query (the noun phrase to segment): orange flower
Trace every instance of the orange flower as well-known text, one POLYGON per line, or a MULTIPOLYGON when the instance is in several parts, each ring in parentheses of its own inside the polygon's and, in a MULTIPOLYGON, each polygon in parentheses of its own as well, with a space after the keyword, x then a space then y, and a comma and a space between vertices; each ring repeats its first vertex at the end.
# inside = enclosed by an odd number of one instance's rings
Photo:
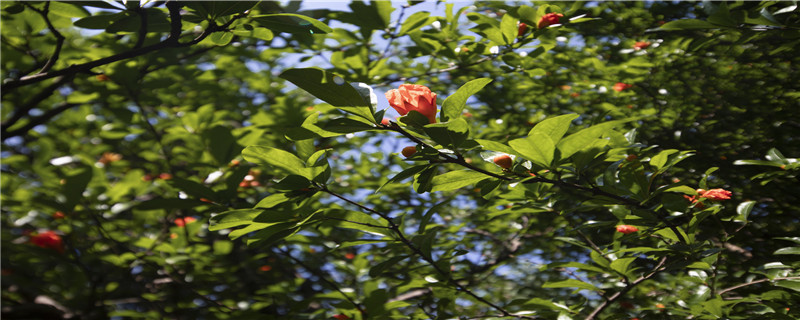
POLYGON ((620 82, 618 82, 613 86, 613 90, 620 92, 627 89, 632 87, 633 85, 620 82))
POLYGON ((435 123, 437 107, 436 101, 437 95, 431 91, 428 87, 421 85, 407 84, 403 84, 397 89, 388 90, 385 95, 389 102, 390 106, 396 110, 401 115, 405 115, 412 110, 419 112, 428 118, 430 123, 435 123))
POLYGON ((345 256, 346 259, 351 260, 355 258, 355 254, 350 252, 351 253, 346 253, 345 256))
POLYGON ((525 33, 527 30, 527 25, 524 23, 520 22, 518 26, 518 37, 522 37, 525 33))
POLYGON ((269 265, 264 265, 259 268, 260 271, 267 272, 271 270, 273 268, 269 265))
POLYGON ((122 155, 116 153, 110 152, 104 152, 98 162, 105 164, 112 162, 118 161, 122 159, 122 155))
POLYGON ((381 124, 386 125, 386 126, 390 125, 390 119, 386 118, 383 118, 381 122, 381 124))
POLYGON ((642 41, 638 41, 640 42, 636 42, 633 46, 634 50, 638 51, 644 49, 648 48, 651 44, 650 42, 642 41))
POLYGON ((168 173, 162 173, 157 177, 163 180, 169 180, 173 178, 172 174, 168 173))
POLYGON ((348 320, 352 319, 350 317, 343 314, 337 314, 332 317, 338 320, 348 320))
POLYGON ((63 212, 59 211, 57 211, 53 213, 52 216, 54 219, 62 219, 66 217, 66 216, 63 212))
POLYGON ((624 234, 628 234, 633 233, 639 231, 639 229, 634 226, 628 225, 620 225, 616 226, 616 231, 624 234))
POLYGON ((31 237, 31 243, 35 245, 43 248, 56 250, 60 253, 64 253, 64 248, 62 240, 59 235, 52 231, 46 231, 31 237))
POLYGON ((513 159, 508 155, 504 154, 503 155, 499 155, 493 158, 493 162, 500 167, 504 169, 508 169, 512 167, 513 163, 513 159))
POLYGON ((184 227, 186 224, 195 222, 196 220, 196 218, 190 216, 188 217, 182 218, 178 218, 174 220, 175 225, 179 227, 184 227))
POLYGON ((101 82, 104 82, 110 80, 110 79, 107 75, 103 74, 98 74, 97 76, 96 74, 96 79, 101 82))
POLYGON ((548 13, 541 17, 541 18, 538 23, 538 28, 541 29, 547 27, 551 25, 560 23, 560 17, 563 17, 563 14, 559 13, 548 13))
POLYGON ((732 192, 719 188, 716 189, 711 189, 700 194, 700 197, 705 198, 711 200, 726 200, 731 199, 732 192))

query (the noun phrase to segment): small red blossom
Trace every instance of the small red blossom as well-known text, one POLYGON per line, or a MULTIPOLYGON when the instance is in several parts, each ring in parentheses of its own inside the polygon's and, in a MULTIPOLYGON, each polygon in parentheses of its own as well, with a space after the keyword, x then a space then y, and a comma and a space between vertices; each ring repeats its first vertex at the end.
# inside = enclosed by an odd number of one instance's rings
POLYGON ((239 165, 241 161, 234 159, 232 160, 231 161, 228 166, 231 167, 235 167, 239 165))
POLYGON ((560 23, 560 18, 564 16, 560 13, 548 13, 541 17, 541 18, 538 23, 537 27, 540 29, 545 28, 551 25, 560 23))
POLYGON ((35 245, 43 248, 56 250, 60 253, 64 253, 64 248, 63 244, 62 239, 59 235, 52 231, 46 231, 30 237, 31 238, 31 243, 35 245))
POLYGON ((273 268, 269 265, 264 265, 260 267, 259 270, 263 272, 267 272, 271 270, 273 268))
POLYGON ((196 220, 196 218, 189 216, 190 217, 180 218, 176 218, 174 221, 175 225, 179 227, 184 227, 186 224, 195 222, 196 220))
POLYGON ((66 216, 63 212, 59 211, 57 211, 53 213, 52 216, 54 219, 62 219, 66 217, 66 216))
POLYGON ((350 317, 343 314, 337 314, 332 317, 338 320, 348 320, 352 319, 350 317))
POLYGON ((618 82, 613 86, 613 90, 620 92, 627 89, 632 87, 633 85, 620 82, 618 82))
POLYGON ((242 181, 239 183, 239 187, 244 188, 250 187, 251 185, 252 184, 248 181, 242 181))
POLYGON ((527 24, 520 22, 518 26, 518 37, 522 37, 528 29, 527 24))
POLYGON ((503 155, 499 155, 493 158, 493 162, 500 167, 504 169, 508 169, 512 167, 513 163, 513 159, 508 155, 504 154, 503 155))
POLYGON ((700 197, 705 198, 711 200, 726 200, 731 199, 732 192, 719 188, 715 189, 711 189, 701 194, 700 197))
POLYGON ((350 252, 348 253, 346 253, 345 256, 346 259, 350 260, 354 259, 356 255, 354 253, 350 252))
POLYGON ((163 180, 169 180, 173 178, 172 174, 168 173, 162 173, 157 177, 163 180))
POLYGON ((431 91, 428 87, 421 85, 407 84, 403 84, 397 89, 388 90, 385 95, 391 107, 395 109, 400 115, 405 115, 412 111, 416 111, 427 117, 430 123, 436 123, 437 99, 437 95, 431 91))
POLYGON ((179 237, 178 234, 174 233, 171 233, 170 236, 171 239, 175 239, 179 237))
POLYGON ((626 161, 630 162, 635 160, 639 157, 635 156, 637 155, 631 154, 626 157, 626 161))
POLYGON ((107 75, 103 74, 97 74, 96 77, 97 81, 102 82, 109 81, 110 79, 107 75))
POLYGON ((655 307, 659 309, 664 309, 665 307, 666 306, 660 303, 656 303, 655 307))
POLYGON ((152 174, 146 174, 141 178, 143 182, 144 181, 151 181, 155 178, 154 177, 152 174))
POLYGON ((639 231, 639 229, 634 226, 628 225, 620 225, 616 226, 616 231, 624 234, 628 234, 633 233, 639 231))
POLYGON ((637 51, 648 48, 651 44, 650 42, 642 41, 638 41, 633 45, 633 49, 637 51))
POLYGON ((381 124, 386 125, 386 126, 390 125, 390 119, 386 118, 383 118, 381 122, 381 124))

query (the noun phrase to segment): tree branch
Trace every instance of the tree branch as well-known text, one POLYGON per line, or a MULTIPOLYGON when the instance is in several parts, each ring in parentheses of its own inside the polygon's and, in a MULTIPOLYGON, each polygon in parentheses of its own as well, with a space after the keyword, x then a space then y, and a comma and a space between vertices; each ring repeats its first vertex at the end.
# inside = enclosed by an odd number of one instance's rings
POLYGON ((730 287, 725 289, 719 290, 718 294, 721 295, 726 293, 743 287, 752 285, 760 283, 772 281, 789 280, 800 280, 800 276, 795 276, 797 277, 777 277, 773 279, 766 278, 745 283, 730 287))
POLYGON ((40 10, 31 5, 27 3, 23 2, 24 5, 28 7, 42 16, 49 30, 56 38, 56 47, 53 53, 39 72, 39 73, 43 73, 49 71, 53 66, 58 59, 64 43, 65 37, 54 27, 52 23, 48 17, 49 9, 50 2, 45 2, 44 8, 40 10))
POLYGON ((592 320, 597 316, 612 303, 631 290, 637 285, 654 276, 664 270, 663 266, 666 263, 667 257, 663 257, 654 268, 649 273, 638 278, 632 282, 628 284, 621 290, 617 292, 610 297, 606 300, 600 303, 584 320, 592 320))

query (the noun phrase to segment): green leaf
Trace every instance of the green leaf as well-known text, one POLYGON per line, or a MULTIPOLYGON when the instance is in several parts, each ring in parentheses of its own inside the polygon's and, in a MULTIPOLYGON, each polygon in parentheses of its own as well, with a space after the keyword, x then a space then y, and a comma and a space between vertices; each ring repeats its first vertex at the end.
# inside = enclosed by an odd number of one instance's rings
POLYGON ((709 300, 702 303, 703 309, 718 318, 721 318, 723 315, 723 307, 724 303, 721 298, 718 296, 713 299, 709 300))
POLYGON ((255 217, 264 212, 264 209, 237 209, 223 212, 211 218, 210 221, 209 231, 216 231, 249 224, 251 223, 255 217))
POLYGON ((786 248, 781 248, 775 251, 773 254, 778 255, 800 255, 800 247, 784 247, 786 248))
POLYGON ((56 15, 68 18, 83 18, 91 15, 90 14, 89 11, 80 6, 65 2, 57 1, 51 1, 50 3, 49 12, 56 15))
POLYGON ((198 199, 201 198, 206 198, 214 201, 218 200, 215 192, 209 188, 202 184, 194 181, 180 178, 174 177, 166 182, 170 185, 180 190, 185 192, 185 193, 198 199))
POLYGON ((232 41, 234 34, 231 32, 225 32, 219 31, 221 32, 215 32, 213 33, 208 37, 213 44, 221 46, 226 45, 232 41))
POLYGON ((109 27, 113 22, 126 16, 121 13, 115 13, 113 14, 100 14, 92 16, 89 16, 76 20, 73 24, 78 27, 88 29, 105 29, 109 27))
POLYGON ((325 168, 320 166, 314 167, 306 167, 305 162, 300 159, 293 154, 283 150, 267 146, 251 146, 244 149, 242 155, 247 161, 261 165, 265 165, 285 172, 289 174, 294 174, 302 176, 312 181, 318 175, 324 172, 325 168))
POLYGON ((463 110, 466 106, 466 102, 468 98, 476 93, 493 80, 486 78, 479 78, 470 81, 460 87, 457 91, 446 98, 442 105, 442 109, 440 113, 441 121, 447 121, 450 119, 460 118, 462 114, 463 110))
POLYGON ((553 143, 558 143, 568 130, 572 121, 578 117, 578 114, 568 114, 564 115, 548 118, 535 125, 528 134, 529 136, 535 133, 540 133, 550 137, 553 143))
POLYGON ((371 122, 375 121, 373 117, 373 111, 369 102, 364 100, 360 93, 341 77, 319 68, 293 68, 283 72, 280 77, 289 81, 308 92, 314 96, 342 110, 359 116, 371 122))
POLYGON ((252 8, 257 2, 243 1, 223 1, 219 2, 209 1, 192 1, 186 2, 186 6, 196 11, 200 15, 207 19, 214 20, 218 18, 244 12, 252 8))
POLYGON ((748 221, 748 217, 750 213, 755 205, 756 201, 746 201, 739 204, 736 209, 737 215, 733 220, 733 221, 746 224, 748 221))
POLYGON ((620 274, 627 276, 629 276, 630 267, 631 263, 637 258, 631 257, 627 257, 629 258, 620 258, 613 261, 610 264, 611 269, 612 269, 620 274))
POLYGON ((593 141, 607 131, 621 124, 634 120, 635 119, 628 119, 624 120, 619 120, 611 121, 595 125, 581 130, 568 136, 560 141, 557 145, 557 147, 560 152, 561 159, 566 159, 568 158, 577 152, 591 145, 593 141))
POLYGON ((430 124, 424 126, 424 130, 432 140, 449 149, 455 149, 461 146, 465 142, 469 135, 469 124, 462 118, 457 118, 447 122, 430 124))
POLYGON ((514 149, 504 144, 495 141, 480 139, 476 139, 475 141, 486 149, 488 150, 500 152, 508 154, 519 155, 514 149))
POLYGON ((85 166, 80 166, 82 167, 68 174, 63 185, 62 192, 66 199, 64 204, 66 212, 72 211, 73 207, 79 203, 84 198, 83 193, 91 180, 93 175, 93 171, 91 167, 85 166))
POLYGON ((266 197, 259 201, 253 208, 260 208, 265 209, 274 207, 291 199, 288 194, 284 193, 277 193, 266 197))
POLYGON ((337 208, 325 210, 322 215, 328 219, 325 224, 342 228, 346 228, 378 235, 383 236, 391 236, 392 233, 388 226, 387 222, 383 220, 377 220, 362 212, 352 211, 337 208))
POLYGON ((407 34, 429 24, 432 19, 433 18, 429 18, 430 12, 420 11, 422 12, 417 12, 406 18, 402 24, 400 32, 398 35, 402 36, 407 34))
POLYGON ((694 195, 697 193, 696 190, 690 187, 686 186, 676 186, 678 187, 673 187, 663 191, 666 192, 670 192, 683 193, 689 195, 694 195))
POLYGON ((775 283, 776 286, 778 286, 790 289, 795 291, 800 292, 800 281, 792 280, 780 280, 775 283))
POLYGON ((208 131, 203 131, 202 135, 205 141, 211 155, 216 160, 218 165, 223 166, 227 165, 233 159, 242 152, 243 147, 237 143, 237 139, 233 135, 230 128, 219 126, 215 126, 208 131))
POLYGON ((412 167, 405 169, 390 179, 375 191, 377 194, 382 188, 391 183, 401 181, 407 178, 411 177, 425 169, 430 165, 426 164, 424 165, 420 165, 412 167))
POLYGON ((536 164, 545 168, 549 168, 552 164, 554 158, 555 146, 550 137, 540 132, 535 132, 532 134, 525 138, 516 139, 509 142, 509 145, 519 154, 536 164))
POLYGON ((602 291, 593 285, 579 280, 573 279, 569 279, 561 281, 553 282, 547 282, 541 286, 544 288, 575 288, 588 290, 593 291, 602 291))
POLYGON ((501 19, 500 28, 503 40, 505 45, 509 45, 514 43, 517 37, 518 31, 518 23, 517 19, 513 17, 509 14, 505 14, 501 19))
POLYGON ((666 23, 657 30, 665 30, 669 31, 678 30, 707 29, 711 29, 720 28, 720 26, 701 20, 692 19, 684 19, 680 20, 677 20, 666 23))
POLYGON ((679 151, 675 149, 667 149, 669 150, 664 150, 660 152, 656 155, 652 157, 651 158, 649 162, 650 165, 654 167, 657 171, 663 168, 669 158, 670 155, 679 151))
POLYGON ((384 272, 386 270, 392 267, 397 265, 399 262, 408 258, 408 256, 403 255, 399 256, 392 257, 379 263, 371 268, 370 267, 369 276, 375 278, 381 276, 384 272))
POLYGON ((451 171, 444 174, 433 177, 431 184, 432 184, 431 192, 452 190, 476 183, 486 178, 486 175, 466 168, 465 170, 451 171))
POLYGON ((287 138, 294 141, 312 139, 326 138, 338 136, 350 133, 359 132, 376 128, 361 121, 349 118, 336 118, 323 123, 317 123, 320 113, 314 113, 308 117, 300 127, 295 127, 289 128, 286 134, 287 138))
POLYGON ((280 14, 269 14, 250 17, 250 19, 275 32, 301 33, 304 34, 323 34, 332 32, 333 30, 325 24, 315 19, 306 16, 295 14, 284 13, 280 14))

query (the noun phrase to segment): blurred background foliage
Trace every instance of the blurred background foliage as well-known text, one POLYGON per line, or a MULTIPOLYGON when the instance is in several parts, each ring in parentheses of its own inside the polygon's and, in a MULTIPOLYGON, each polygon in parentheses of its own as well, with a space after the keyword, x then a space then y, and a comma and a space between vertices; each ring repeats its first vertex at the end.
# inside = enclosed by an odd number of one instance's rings
MULTIPOLYGON (((30 2, 2 1, 2 7, 2 290, 3 318, 262 318, 414 319, 495 316, 499 312, 442 279, 409 249, 395 243, 369 243, 381 237, 324 221, 276 243, 247 246, 244 238, 231 240, 230 230, 208 231, 209 217, 226 210, 251 208, 274 191, 283 176, 245 162, 239 153, 247 146, 264 145, 306 155, 326 148, 333 171, 329 189, 396 217, 410 236, 423 223, 429 224, 413 241, 426 242, 454 280, 484 299, 524 316, 548 319, 585 318, 625 283, 601 269, 577 266, 601 264, 589 246, 664 249, 657 237, 621 237, 612 229, 628 209, 601 204, 585 194, 546 186, 520 189, 504 185, 489 195, 479 187, 418 194, 409 182, 381 185, 409 164, 397 153, 412 143, 393 133, 374 131, 293 142, 286 135, 316 112, 324 122, 343 114, 278 76, 291 67, 317 66, 340 75, 348 82, 365 82, 378 92, 380 110, 387 107, 382 93, 403 83, 425 84, 443 100, 471 80, 484 77, 493 80, 469 100, 463 116, 471 126, 470 138, 506 142, 523 136, 544 118, 576 112, 572 130, 613 120, 636 119, 606 134, 630 145, 609 151, 574 182, 588 184, 610 164, 632 155, 631 167, 671 148, 694 153, 657 179, 657 183, 732 190, 734 199, 692 229, 700 246, 692 256, 611 301, 598 318, 795 319, 800 311, 789 307, 800 298, 797 278, 800 208, 797 157, 800 153, 797 67, 800 18, 795 2, 455 2, 353 2, 346 7, 305 9, 301 2, 30 2), (48 230, 54 230, 63 238, 64 253, 32 245, 29 239, 48 230), (534 27, 545 12, 563 13, 562 25, 543 29, 534 27), (508 37, 509 21, 530 26, 521 37, 508 37), (743 201, 755 201, 748 218, 738 219, 743 201), (561 288, 551 284, 566 279, 584 283, 561 288)), ((355 208, 332 197, 306 190, 310 209, 355 208)), ((639 273, 658 267, 645 249, 629 257, 639 273)), ((475 167, 498 170, 471 149, 464 154, 475 167)), ((685 206, 689 203, 679 195, 661 198, 665 206, 685 206)))

